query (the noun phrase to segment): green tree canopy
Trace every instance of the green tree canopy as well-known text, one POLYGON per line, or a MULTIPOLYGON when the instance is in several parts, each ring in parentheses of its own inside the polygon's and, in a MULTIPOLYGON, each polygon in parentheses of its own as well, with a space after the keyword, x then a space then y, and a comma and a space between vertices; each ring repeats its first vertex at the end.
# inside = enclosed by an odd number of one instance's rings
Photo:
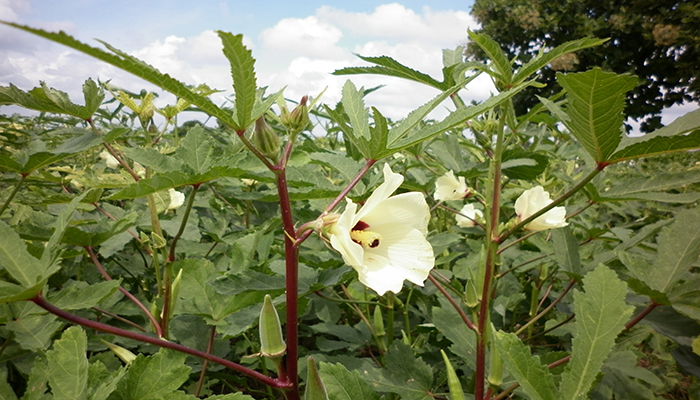
MULTIPOLYGON (((555 79, 556 71, 583 71, 596 66, 617 73, 631 73, 639 77, 639 85, 627 95, 627 116, 642 120, 641 129, 646 133, 662 126, 660 113, 663 108, 684 102, 700 101, 700 3, 692 1, 656 0, 627 0, 623 1, 597 0, 476 0, 471 13, 482 26, 478 32, 488 35, 501 45, 506 54, 519 65, 526 63, 542 48, 551 48, 568 41, 587 37, 610 38, 604 45, 562 56, 541 72, 547 87, 543 89, 529 87, 516 98, 516 110, 522 114, 538 102, 534 94, 548 96, 559 91, 555 79)), ((473 43, 468 50, 469 58, 486 61, 486 56, 473 43)))

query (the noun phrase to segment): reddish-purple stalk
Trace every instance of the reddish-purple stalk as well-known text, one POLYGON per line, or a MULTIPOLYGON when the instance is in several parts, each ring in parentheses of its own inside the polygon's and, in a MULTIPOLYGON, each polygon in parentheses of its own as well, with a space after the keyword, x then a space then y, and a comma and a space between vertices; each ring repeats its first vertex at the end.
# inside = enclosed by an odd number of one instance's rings
POLYGON ((286 373, 290 391, 286 394, 288 400, 300 400, 298 381, 298 264, 298 249, 296 245, 296 235, 287 184, 285 169, 274 171, 277 177, 277 187, 285 239, 286 291, 286 340, 287 344, 286 367, 286 373))
POLYGON ((236 371, 272 387, 282 389, 287 389, 291 387, 291 383, 286 381, 270 377, 244 366, 222 358, 197 350, 172 342, 143 334, 126 330, 83 318, 69 313, 47 302, 40 294, 29 300, 38 306, 59 317, 75 324, 91 329, 127 338, 155 345, 160 347, 167 348, 217 363, 225 367, 236 371))
POLYGON ((438 289, 443 295, 451 304, 460 316, 465 324, 471 329, 478 333, 478 329, 469 318, 464 311, 460 306, 449 294, 436 278, 429 274, 428 278, 438 289))
POLYGON ((500 201, 500 182, 501 176, 500 163, 498 161, 494 171, 493 182, 494 186, 491 201, 490 220, 487 226, 488 228, 487 237, 489 241, 487 248, 482 296, 478 316, 476 356, 475 389, 474 396, 476 400, 480 400, 484 399, 484 391, 486 372, 486 351, 488 336, 486 333, 489 318, 492 282, 494 278, 496 253, 498 249, 498 241, 497 232, 499 219, 500 201))
MULTIPOLYGON (((321 217, 331 212, 347 195, 360 181, 364 176, 376 162, 376 160, 367 159, 365 164, 363 167, 347 186, 325 209, 321 217)), ((297 241, 295 245, 298 246, 305 241, 314 231, 308 227, 313 225, 313 221, 303 225, 297 230, 297 241)))
MULTIPOLYGON (((194 395, 195 397, 199 397, 203 384, 204 378, 205 378, 209 360, 205 359, 203 363, 199 378, 194 395)), ((212 325, 210 329, 210 333, 206 351, 207 354, 211 354, 216 333, 216 326, 212 325)))
MULTIPOLYGON (((159 337, 163 337, 163 332, 155 317, 151 313, 136 297, 125 289, 119 285, 118 289, 121 293, 129 299, 141 309, 150 321, 156 332, 159 337)), ((98 269, 104 278, 109 281, 113 280, 107 272, 99 261, 96 254, 91 247, 85 247, 85 248, 90 257, 92 262, 98 269)))

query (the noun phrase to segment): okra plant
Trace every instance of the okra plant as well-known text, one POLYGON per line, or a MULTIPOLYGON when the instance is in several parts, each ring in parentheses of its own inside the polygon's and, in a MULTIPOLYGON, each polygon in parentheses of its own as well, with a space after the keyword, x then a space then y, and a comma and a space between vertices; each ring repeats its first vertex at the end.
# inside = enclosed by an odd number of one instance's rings
POLYGON ((371 66, 339 69, 337 75, 376 74, 403 78, 436 88, 438 95, 400 120, 392 121, 365 103, 370 91, 347 80, 339 103, 326 105, 318 92, 291 102, 281 92, 271 93, 255 77, 255 60, 240 36, 218 31, 231 71, 233 97, 221 106, 208 98, 220 88, 187 85, 104 42, 104 49, 84 44, 65 34, 7 24, 67 46, 125 70, 177 96, 177 103, 158 108, 151 93, 88 78, 83 87, 84 105, 44 83, 31 90, 0 86, 0 105, 14 104, 41 113, 36 116, 3 115, 0 122, 2 190, 0 197, 0 393, 4 399, 354 399, 648 399, 700 391, 700 273, 700 210, 700 158, 700 111, 691 112, 658 131, 636 138, 624 134, 624 96, 639 83, 635 77, 595 70, 557 75, 561 93, 544 99, 526 115, 516 115, 511 102, 525 87, 538 86, 537 73, 558 57, 601 44, 605 39, 581 39, 547 50, 525 65, 514 65, 491 38, 472 33, 467 34, 492 60, 485 64, 465 61, 462 47, 444 51, 441 81, 386 57, 360 57, 371 66), (466 104, 460 96, 483 73, 499 90, 481 104, 466 104), (197 111, 211 123, 178 120, 183 111, 197 111), (439 106, 452 110, 441 121, 427 118, 439 106))

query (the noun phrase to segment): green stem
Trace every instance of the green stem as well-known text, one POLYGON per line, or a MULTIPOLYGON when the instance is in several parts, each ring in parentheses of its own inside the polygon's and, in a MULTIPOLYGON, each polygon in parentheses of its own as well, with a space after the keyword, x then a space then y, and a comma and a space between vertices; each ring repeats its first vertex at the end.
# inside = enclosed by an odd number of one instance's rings
POLYGON ((193 207, 194 202, 196 194, 201 184, 197 182, 197 184, 192 185, 193 189, 189 195, 187 203, 185 208, 183 217, 178 231, 174 237, 171 244, 169 253, 168 262, 171 263, 175 261, 175 252, 177 243, 184 232, 189 216, 193 207))
POLYGON ((489 342, 489 336, 487 331, 490 319, 490 311, 493 283, 495 279, 495 268, 499 243, 497 233, 499 221, 500 207, 501 177, 501 169, 504 140, 505 120, 510 110, 509 103, 502 106, 496 133, 496 145, 494 151, 493 160, 490 164, 488 182, 492 183, 487 189, 486 199, 491 202, 485 208, 486 214, 486 257, 481 301, 479 309, 477 325, 476 365, 475 378, 475 400, 483 400, 485 392, 486 364, 486 352, 489 342))
POLYGON ((20 179, 17 183, 15 187, 6 200, 0 208, 0 217, 9 205, 16 195, 18 193, 19 189, 25 180, 28 175, 28 173, 22 173, 20 179))
POLYGON ((545 315, 552 309, 556 306, 557 303, 561 301, 564 297, 571 289, 575 285, 575 280, 570 280, 569 284, 559 296, 547 307, 544 310, 534 317, 514 333, 517 335, 519 335, 531 326, 538 320, 545 315))

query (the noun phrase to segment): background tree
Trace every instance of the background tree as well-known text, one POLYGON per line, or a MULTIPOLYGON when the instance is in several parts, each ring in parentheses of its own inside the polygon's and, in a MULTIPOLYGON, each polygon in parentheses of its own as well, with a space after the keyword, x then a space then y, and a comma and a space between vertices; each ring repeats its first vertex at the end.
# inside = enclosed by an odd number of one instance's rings
MULTIPOLYGON (((661 126, 660 112, 663 108, 684 102, 700 101, 700 3, 695 1, 647 0, 630 0, 622 1, 600 0, 476 0, 471 14, 483 27, 478 32, 488 35, 498 42, 509 57, 519 65, 526 63, 542 48, 551 48, 568 41, 586 37, 611 38, 603 45, 563 56, 541 71, 547 87, 542 89, 531 87, 522 92, 515 100, 516 112, 523 113, 539 102, 534 95, 548 96, 559 91, 555 81, 556 71, 583 71, 595 66, 617 73, 632 73, 640 79, 639 86, 627 94, 627 116, 642 120, 641 131, 649 132, 661 126)), ((467 50, 469 59, 486 60, 485 55, 472 43, 467 50)))

